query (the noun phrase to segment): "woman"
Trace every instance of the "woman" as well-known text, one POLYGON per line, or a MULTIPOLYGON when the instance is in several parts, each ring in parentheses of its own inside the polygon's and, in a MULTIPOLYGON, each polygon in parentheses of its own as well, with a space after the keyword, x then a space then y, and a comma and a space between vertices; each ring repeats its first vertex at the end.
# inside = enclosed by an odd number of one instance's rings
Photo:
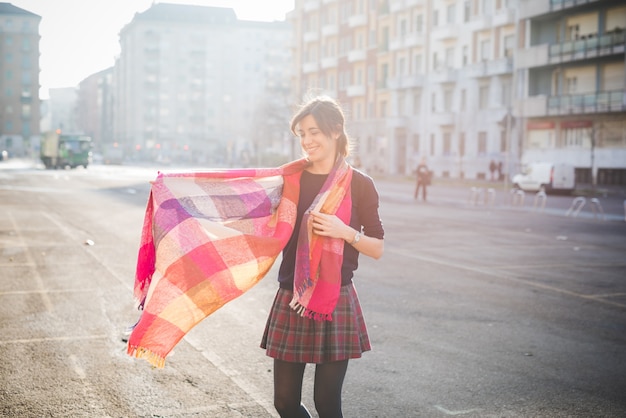
POLYGON ((301 402, 303 374, 307 363, 316 363, 314 390, 315 407, 320 417, 342 417, 341 398, 342 385, 350 358, 359 358, 363 352, 370 350, 369 339, 356 291, 352 283, 353 272, 357 269, 359 253, 378 259, 383 255, 383 229, 378 212, 379 198, 372 179, 349 166, 346 161, 350 146, 344 125, 344 115, 339 105, 331 98, 321 97, 307 102, 291 120, 291 130, 300 140, 300 144, 310 163, 301 176, 296 225, 290 240, 284 249, 278 276, 279 288, 270 313, 261 345, 269 356, 274 358, 274 404, 281 417, 310 417, 309 413, 301 402), (322 263, 318 272, 309 270, 308 262, 304 267, 299 261, 302 253, 313 254, 320 245, 322 263), (340 192, 333 195, 333 191, 342 189, 342 180, 347 184, 342 198, 336 198, 335 212, 324 209, 323 199, 329 200, 328 196, 340 196, 340 192), (336 295, 332 286, 327 286, 329 282, 337 282, 336 295), (307 297, 310 285, 316 288, 307 297), (333 259, 337 262, 337 268, 332 270, 333 259), (327 255, 335 250, 339 256, 327 255), (347 201, 348 209, 341 211, 347 201))

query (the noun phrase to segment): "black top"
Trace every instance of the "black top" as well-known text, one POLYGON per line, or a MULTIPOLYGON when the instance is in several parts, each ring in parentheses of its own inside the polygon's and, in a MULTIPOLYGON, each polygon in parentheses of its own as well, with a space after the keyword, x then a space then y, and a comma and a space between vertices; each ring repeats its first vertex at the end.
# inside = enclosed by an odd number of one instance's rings
MULTIPOLYGON (((350 226, 357 230, 362 230, 365 235, 383 240, 384 232, 378 211, 379 203, 379 196, 371 177, 355 169, 351 181, 351 190, 352 206, 350 226)), ((279 270, 278 280, 281 288, 292 290, 294 276, 297 239, 304 212, 308 209, 319 192, 328 175, 313 174, 304 170, 300 182, 300 193, 298 202, 296 223, 293 233, 283 251, 283 258, 279 270)), ((344 243, 341 286, 352 283, 353 272, 357 269, 359 252, 350 244, 344 243)))

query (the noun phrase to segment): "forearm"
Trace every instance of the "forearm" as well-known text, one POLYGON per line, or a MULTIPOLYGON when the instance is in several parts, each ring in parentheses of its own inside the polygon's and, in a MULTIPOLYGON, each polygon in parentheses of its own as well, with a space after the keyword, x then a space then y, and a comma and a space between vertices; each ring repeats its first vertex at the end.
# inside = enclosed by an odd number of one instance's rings
POLYGON ((346 242, 346 245, 351 245, 360 253, 378 260, 383 255, 384 249, 384 240, 372 237, 361 234, 358 242, 353 242, 358 231, 348 226, 343 238, 346 242))

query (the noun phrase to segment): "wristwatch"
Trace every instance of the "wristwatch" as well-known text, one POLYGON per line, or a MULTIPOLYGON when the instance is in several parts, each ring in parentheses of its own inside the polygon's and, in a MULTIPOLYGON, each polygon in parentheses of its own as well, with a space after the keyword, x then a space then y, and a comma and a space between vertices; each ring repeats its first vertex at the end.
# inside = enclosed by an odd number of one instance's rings
POLYGON ((355 234, 354 238, 350 244, 353 245, 354 245, 359 242, 363 232, 359 231, 355 234))

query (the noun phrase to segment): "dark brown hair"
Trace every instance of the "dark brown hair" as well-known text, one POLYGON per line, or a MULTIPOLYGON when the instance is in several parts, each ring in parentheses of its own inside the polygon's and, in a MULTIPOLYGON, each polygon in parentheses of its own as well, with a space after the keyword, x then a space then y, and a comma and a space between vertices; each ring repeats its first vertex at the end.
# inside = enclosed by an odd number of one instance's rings
POLYGON ((327 136, 332 138, 334 134, 339 133, 339 137, 337 140, 337 152, 345 158, 349 155, 349 140, 345 128, 345 119, 344 114, 339 104, 333 99, 327 96, 318 96, 306 102, 292 118, 290 127, 292 132, 297 136, 296 129, 296 125, 304 118, 309 115, 313 116, 320 130, 327 136))

